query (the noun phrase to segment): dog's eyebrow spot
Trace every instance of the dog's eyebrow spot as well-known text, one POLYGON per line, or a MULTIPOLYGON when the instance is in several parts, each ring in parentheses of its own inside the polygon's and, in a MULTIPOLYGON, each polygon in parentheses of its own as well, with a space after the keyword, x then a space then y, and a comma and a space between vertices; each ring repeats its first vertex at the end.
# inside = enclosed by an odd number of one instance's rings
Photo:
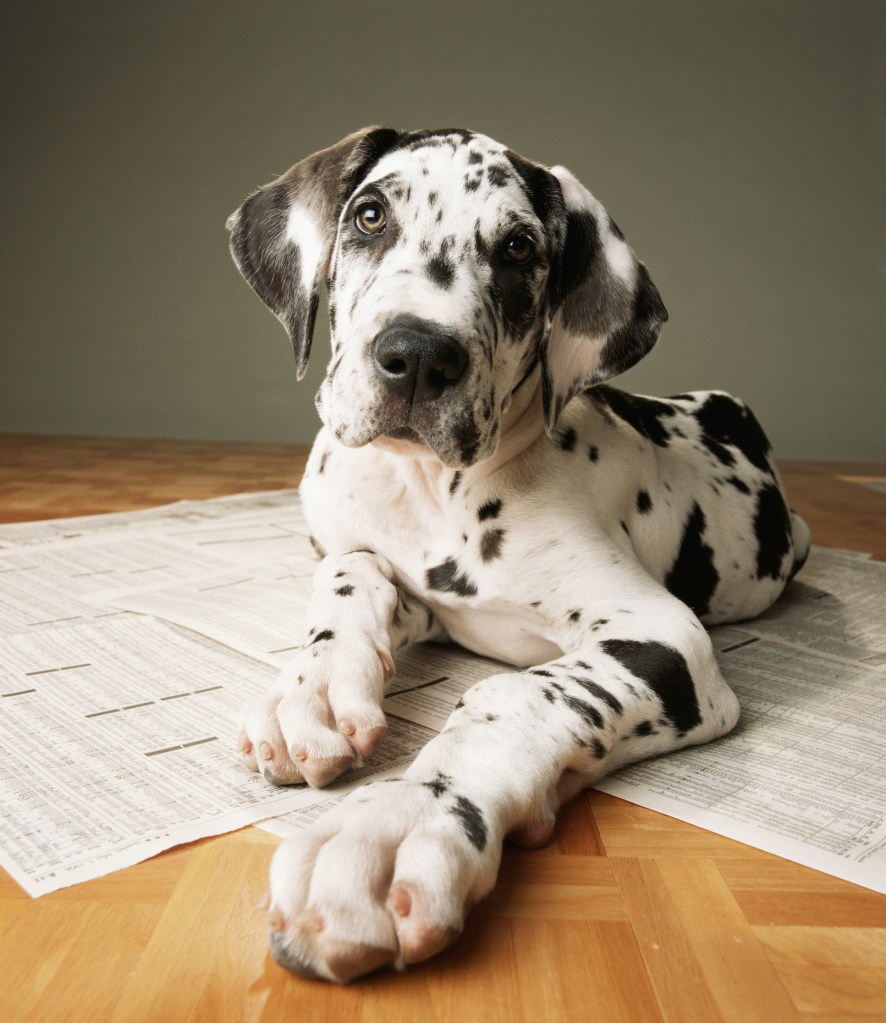
POLYGON ((486 502, 477 509, 478 520, 481 522, 499 517, 502 507, 502 501, 499 497, 486 502))
POLYGON ((652 502, 649 493, 644 489, 640 489, 637 494, 636 501, 636 505, 638 512, 645 514, 651 510, 652 506, 652 502))
POLYGON ((441 564, 426 570, 426 580, 429 588, 444 592, 452 592, 462 596, 476 596, 477 590, 476 586, 464 572, 460 572, 458 564, 452 557, 441 564))
POLYGON ((501 556, 501 549, 505 533, 503 529, 492 529, 486 531, 481 540, 480 550, 482 562, 487 563, 501 556))

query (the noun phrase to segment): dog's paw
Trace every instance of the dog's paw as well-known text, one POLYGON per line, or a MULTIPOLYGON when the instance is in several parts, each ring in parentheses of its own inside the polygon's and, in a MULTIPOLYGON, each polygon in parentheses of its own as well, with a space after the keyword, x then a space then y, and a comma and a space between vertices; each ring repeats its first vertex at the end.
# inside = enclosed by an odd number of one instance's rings
POLYGON ((262 696, 243 705, 240 715, 238 746, 243 762, 271 783, 281 785, 306 783, 321 788, 370 755, 387 732, 381 701, 385 679, 394 671, 390 656, 359 636, 321 637, 305 648, 284 668, 276 684, 262 696))
POLYGON ((459 937, 467 909, 492 889, 499 864, 501 841, 479 807, 456 789, 449 778, 439 774, 424 782, 406 778, 362 787, 307 830, 285 840, 272 861, 269 923, 272 954, 279 964, 299 974, 343 983, 389 963, 400 969, 433 956, 459 937))

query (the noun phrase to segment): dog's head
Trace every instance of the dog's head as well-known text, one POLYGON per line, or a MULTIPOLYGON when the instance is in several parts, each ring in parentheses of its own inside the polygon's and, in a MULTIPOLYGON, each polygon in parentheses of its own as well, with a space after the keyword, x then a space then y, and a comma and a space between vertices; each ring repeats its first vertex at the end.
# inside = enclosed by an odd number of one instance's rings
POLYGON ((496 451, 502 417, 517 390, 541 368, 546 429, 552 431, 564 406, 574 395, 629 368, 650 350, 667 315, 655 285, 605 210, 567 169, 533 164, 485 136, 462 130, 406 132, 370 127, 296 164, 280 178, 251 195, 228 220, 233 257, 244 277, 285 326, 294 345, 299 379, 306 370, 321 282, 326 280, 333 354, 316 402, 324 423, 343 444, 357 447, 386 436, 428 446, 446 465, 466 468, 496 451))

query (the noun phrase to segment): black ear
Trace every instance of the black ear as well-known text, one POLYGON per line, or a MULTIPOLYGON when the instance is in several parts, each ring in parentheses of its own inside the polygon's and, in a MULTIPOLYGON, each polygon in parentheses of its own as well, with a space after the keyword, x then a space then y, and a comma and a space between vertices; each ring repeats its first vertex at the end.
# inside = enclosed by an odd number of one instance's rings
POLYGON ((654 345, 668 313, 644 265, 640 263, 603 207, 575 177, 563 167, 553 167, 550 172, 560 181, 567 217, 561 264, 553 283, 554 301, 558 303, 549 334, 541 349, 546 430, 552 432, 563 409, 573 396, 622 372, 640 360, 654 345))
POLYGON ((252 194, 228 220, 231 254, 242 275, 285 327, 291 339, 296 358, 298 380, 304 376, 309 357, 320 288, 330 258, 340 209, 367 169, 402 137, 392 129, 373 127, 358 132, 296 164, 282 176, 252 194))

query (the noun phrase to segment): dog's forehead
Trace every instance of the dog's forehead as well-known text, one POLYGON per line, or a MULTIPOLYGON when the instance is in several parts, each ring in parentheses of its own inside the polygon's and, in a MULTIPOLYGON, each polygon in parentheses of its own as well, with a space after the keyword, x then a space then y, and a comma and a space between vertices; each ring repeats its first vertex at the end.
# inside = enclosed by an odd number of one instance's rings
POLYGON ((433 211, 435 220, 455 218, 473 231, 476 221, 491 229, 501 223, 515 220, 536 221, 532 203, 507 147, 486 136, 466 133, 452 133, 419 138, 383 156, 360 183, 357 193, 369 187, 378 187, 387 194, 400 199, 407 197, 410 204, 416 207, 416 219, 420 219, 419 210, 433 211))

